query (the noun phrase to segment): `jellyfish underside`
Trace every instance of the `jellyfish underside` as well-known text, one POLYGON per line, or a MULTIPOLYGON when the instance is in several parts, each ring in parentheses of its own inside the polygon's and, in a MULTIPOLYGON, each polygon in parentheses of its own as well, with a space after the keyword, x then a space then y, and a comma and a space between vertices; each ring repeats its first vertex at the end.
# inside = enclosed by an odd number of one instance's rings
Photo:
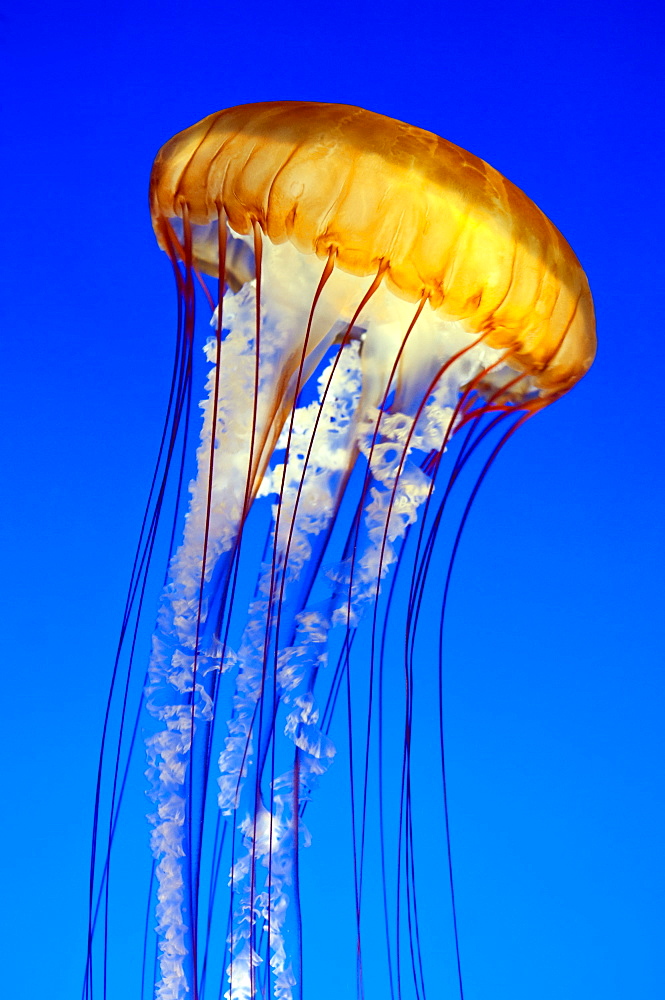
MULTIPOLYGON (((183 539, 173 556, 155 630, 145 695, 149 718, 146 739, 154 864, 151 904, 157 908, 158 1000, 222 997, 232 1000, 319 1000, 320 988, 307 986, 305 953, 316 948, 317 933, 332 939, 326 951, 339 974, 332 996, 424 998, 428 974, 442 983, 440 934, 418 906, 418 881, 450 852, 444 764, 441 625, 454 557, 475 493, 500 448, 521 423, 579 376, 569 374, 567 332, 579 318, 580 291, 567 292, 567 312, 549 349, 530 365, 524 360, 533 346, 503 342, 489 321, 481 328, 440 308, 440 288, 399 288, 387 255, 377 257, 373 271, 349 265, 338 245, 304 247, 291 238, 271 239, 267 220, 251 213, 235 230, 222 197, 206 213, 180 193, 153 215, 159 242, 172 259, 181 307, 179 361, 183 386, 191 376, 196 314, 208 309, 206 397, 183 539), (337 790, 339 837, 326 861, 345 883, 346 929, 336 937, 337 915, 301 885, 301 873, 317 839, 315 788, 330 781, 337 790), (422 599, 435 566, 438 599, 434 640, 419 653, 417 633, 423 630, 422 599), (421 821, 412 803, 425 768, 432 772, 421 821), (437 540, 449 521, 445 552, 437 540)), ((451 867, 453 979, 462 991, 451 867)), ((480 297, 473 296, 469 314, 480 309, 480 297)), ((589 347, 576 368, 588 367, 589 347)))
MULTIPOLYGON (((198 727, 212 722, 216 672, 235 674, 232 713, 219 759, 218 808, 239 823, 242 838, 232 862, 232 911, 227 970, 229 1000, 266 996, 297 997, 303 970, 297 968, 300 932, 295 926, 294 854, 307 836, 300 813, 335 754, 334 744, 320 723, 321 706, 316 689, 332 628, 352 634, 366 607, 371 607, 419 509, 431 499, 434 472, 455 426, 480 418, 479 407, 497 413, 515 408, 500 401, 503 390, 521 385, 524 400, 535 394, 529 378, 505 364, 504 353, 466 331, 461 323, 442 320, 423 301, 414 307, 374 282, 341 272, 285 243, 277 246, 262 240, 259 278, 232 282, 239 290, 226 293, 218 320, 224 336, 207 340, 206 353, 211 364, 197 474, 182 545, 175 558, 151 668, 151 710, 169 726, 148 739, 158 816, 152 840, 160 883, 158 914, 162 944, 160 997, 181 997, 193 948, 186 941, 188 901, 171 888, 175 860, 201 854, 188 840, 187 824, 164 823, 162 817, 182 814, 181 788, 168 788, 175 732, 179 733, 177 768, 189 751, 192 713, 198 727), (249 505, 264 497, 273 506, 272 533, 240 643, 232 648, 227 640, 229 580, 249 505), (355 464, 362 467, 351 525, 340 551, 331 552, 328 542, 355 464), (317 376, 319 398, 297 405, 304 387, 317 376), (275 774, 276 762, 286 763, 279 741, 290 741, 293 758, 288 769, 275 774), (177 684, 185 695, 180 713, 175 711, 171 693, 177 684), (153 692, 168 692, 166 708, 153 692), (482 403, 474 387, 483 382, 482 403), (260 317, 257 360, 257 312, 260 317), (198 695, 190 707, 192 686, 198 695), (201 584, 204 538, 206 555, 201 584)), ((231 259, 242 262, 245 278, 255 269, 254 238, 227 232, 231 259)), ((192 248, 218 240, 217 226, 192 228, 192 248)))

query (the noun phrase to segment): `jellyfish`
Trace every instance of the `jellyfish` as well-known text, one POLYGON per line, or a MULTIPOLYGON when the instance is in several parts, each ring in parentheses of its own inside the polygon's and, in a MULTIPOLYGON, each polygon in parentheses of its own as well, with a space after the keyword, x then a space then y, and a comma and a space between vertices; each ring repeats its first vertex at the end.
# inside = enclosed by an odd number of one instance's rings
POLYGON ((151 852, 143 945, 137 966, 141 999, 316 1000, 324 994, 308 974, 307 948, 325 953, 334 996, 424 998, 433 974, 440 984, 441 920, 423 915, 422 892, 449 893, 455 988, 463 995, 446 790, 443 718, 443 624, 454 558, 477 491, 501 448, 524 420, 568 391, 589 369, 595 350, 593 306, 585 273, 563 237, 532 201, 488 164, 432 133, 369 111, 343 105, 285 101, 228 108, 175 135, 158 153, 151 173, 150 206, 156 240, 171 262, 178 296, 178 329, 173 376, 161 444, 132 578, 105 728, 95 820, 86 998, 101 976, 107 993, 114 894, 130 895, 117 881, 121 810, 138 767, 147 774, 151 852), (167 567, 146 676, 137 658, 149 575, 161 552, 167 567), (305 871, 321 837, 327 843, 319 881, 305 871), (328 784, 333 790, 324 830, 316 812, 328 784), (329 904, 331 878, 345 885, 339 907, 329 904), (198 421, 194 404, 197 379, 206 382, 198 421), (130 705, 138 679, 143 686, 135 714, 130 705))

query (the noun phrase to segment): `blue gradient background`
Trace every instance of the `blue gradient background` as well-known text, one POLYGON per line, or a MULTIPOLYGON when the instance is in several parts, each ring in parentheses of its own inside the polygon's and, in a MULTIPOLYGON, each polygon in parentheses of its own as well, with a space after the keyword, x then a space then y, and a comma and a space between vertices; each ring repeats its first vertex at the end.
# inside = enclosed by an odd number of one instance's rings
MULTIPOLYGON (((146 194, 152 156, 170 135, 225 105, 292 97, 357 104, 435 131, 486 159, 524 189, 562 230, 587 270, 596 302, 600 347, 595 367, 571 395, 528 424, 503 453, 478 499, 457 566, 450 620, 449 723, 451 816, 466 1000, 655 1000, 663 996, 663 623, 662 304, 663 276, 661 5, 656 3, 415 3, 373 6, 365 0, 323 4, 119 3, 107 8, 26 0, 0 15, 3 198, 2 389, 2 672, 3 821, 0 827, 2 994, 15 1000, 70 1000, 79 996, 84 958, 88 856, 98 740, 126 584, 158 437, 171 363, 175 308, 170 268, 152 239, 146 194)), ((445 1000, 435 983, 430 1000, 445 1000)))

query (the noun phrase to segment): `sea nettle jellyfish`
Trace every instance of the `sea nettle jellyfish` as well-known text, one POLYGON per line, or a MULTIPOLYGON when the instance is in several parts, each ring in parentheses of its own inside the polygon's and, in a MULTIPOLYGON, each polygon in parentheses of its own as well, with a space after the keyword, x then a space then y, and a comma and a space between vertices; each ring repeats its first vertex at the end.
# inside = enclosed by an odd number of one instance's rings
POLYGON ((563 237, 529 199, 488 164, 430 132, 355 107, 275 101, 224 110, 173 137, 158 153, 151 176, 150 203, 156 239, 171 260, 178 292, 179 324, 173 381, 162 443, 132 579, 119 654, 105 731, 95 824, 89 954, 84 995, 216 999, 426 998, 463 992, 454 897, 444 762, 442 625, 452 566, 472 501, 499 449, 521 423, 572 387, 591 365, 595 343, 592 303, 585 274, 563 237), (136 882, 119 847, 130 828, 119 805, 131 797, 144 746, 147 753, 153 866, 140 886, 148 906, 138 923, 131 915, 136 882), (141 642, 141 610, 156 549, 169 561, 140 709, 128 712, 137 685, 134 650, 141 642), (207 367, 201 426, 190 406, 203 346, 207 367), (179 500, 190 477, 188 510, 179 500), (423 896, 437 899, 434 918, 423 896))

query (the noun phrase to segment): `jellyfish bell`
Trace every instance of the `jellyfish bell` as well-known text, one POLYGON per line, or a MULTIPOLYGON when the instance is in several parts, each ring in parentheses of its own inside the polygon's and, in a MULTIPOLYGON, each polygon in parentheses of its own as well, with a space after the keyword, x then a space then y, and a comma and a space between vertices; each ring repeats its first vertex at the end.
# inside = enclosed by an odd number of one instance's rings
POLYGON ((314 789, 341 750, 334 723, 345 698, 350 823, 354 986, 360 996, 419 996, 426 982, 426 936, 419 924, 414 856, 423 850, 412 821, 410 777, 417 729, 414 694, 426 674, 434 672, 441 706, 441 667, 417 662, 415 639, 426 581, 451 493, 483 445, 498 433, 458 515, 441 588, 445 598, 460 534, 479 484, 504 441, 527 416, 567 392, 589 369, 595 349, 593 307, 586 277, 566 241, 533 203, 487 163, 428 132, 357 107, 276 101, 223 110, 173 137, 155 157, 149 200, 157 240, 173 264, 179 298, 180 332, 164 454, 172 456, 188 401, 197 315, 208 307, 207 395, 182 541, 172 558, 154 637, 145 698, 150 719, 146 739, 150 791, 158 965, 155 997, 166 1000, 222 994, 230 1000, 300 1000, 303 995, 303 953, 309 919, 301 906, 300 857, 309 837, 304 820, 314 789), (367 931, 375 875, 385 928, 379 945, 367 931), (380 952, 386 973, 364 988, 361 955, 380 952), (251 537, 259 507, 268 511, 262 555, 251 537), (395 703, 402 714, 400 739, 387 740, 383 716, 395 725, 395 703), (392 628, 401 659, 396 674, 388 669, 392 628), (369 626, 355 662, 354 641, 363 621, 369 626), (246 594, 239 582, 250 567, 257 582, 246 594), (407 578, 404 593, 394 600, 398 572, 407 578))
POLYGON ((334 255, 335 269, 361 278, 382 273, 384 286, 402 301, 418 302, 424 294, 439 320, 461 321, 468 332, 482 333, 488 346, 506 350, 506 362, 533 379, 547 400, 571 387, 589 368, 595 352, 593 309, 586 276, 569 246, 547 218, 524 194, 485 162, 434 134, 359 108, 301 102, 277 102, 237 107, 211 116, 167 142, 156 158, 151 181, 151 209, 158 240, 165 249, 164 222, 182 218, 184 205, 193 228, 193 262, 209 273, 218 274, 217 245, 213 235, 221 208, 232 231, 247 238, 257 224, 273 246, 288 244, 307 258, 334 255))

